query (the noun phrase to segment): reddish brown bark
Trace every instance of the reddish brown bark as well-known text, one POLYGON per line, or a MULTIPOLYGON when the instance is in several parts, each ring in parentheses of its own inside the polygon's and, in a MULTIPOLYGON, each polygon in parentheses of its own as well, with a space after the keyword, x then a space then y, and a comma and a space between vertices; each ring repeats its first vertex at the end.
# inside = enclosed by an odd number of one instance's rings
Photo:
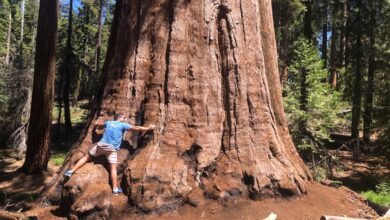
POLYGON ((58 10, 58 0, 41 0, 40 4, 37 36, 34 75, 30 122, 29 123, 26 158, 21 170, 30 173, 34 173, 46 170, 50 151, 50 142, 51 112, 53 104, 54 92, 55 61, 56 47, 57 24, 58 10))
MULTIPOLYGON (((227 0, 222 3, 218 1, 205 2, 197 1, 135 1, 123 0, 118 3, 110 45, 114 47, 108 52, 104 70, 105 77, 100 108, 106 113, 94 116, 101 120, 108 117, 107 112, 115 111, 130 116, 134 125, 156 124, 160 127, 152 134, 127 133, 123 146, 129 148, 120 150, 122 180, 131 204, 144 211, 169 210, 188 202, 198 204, 208 198, 217 199, 223 202, 242 196, 258 199, 273 196, 299 195, 306 192, 305 181, 310 180, 310 174, 298 155, 289 135, 283 111, 271 7, 270 0, 260 0, 256 2, 227 0), (135 153, 130 154, 136 148, 135 153)), ((68 198, 78 198, 69 205, 74 215, 87 212, 92 208, 106 203, 98 195, 90 193, 89 200, 96 205, 85 206, 86 192, 97 186, 83 183, 95 181, 98 175, 84 175, 94 170, 102 174, 106 170, 98 171, 97 165, 89 165, 80 169, 64 187, 63 194, 68 198)), ((66 168, 87 152, 95 140, 92 125, 82 143, 71 156, 66 168)), ((108 184, 103 185, 106 194, 108 184)))

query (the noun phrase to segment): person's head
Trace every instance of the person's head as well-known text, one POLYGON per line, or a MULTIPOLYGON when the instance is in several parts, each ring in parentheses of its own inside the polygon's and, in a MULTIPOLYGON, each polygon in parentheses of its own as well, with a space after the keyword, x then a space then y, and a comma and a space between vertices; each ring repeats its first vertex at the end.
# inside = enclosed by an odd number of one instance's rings
POLYGON ((121 114, 116 113, 114 116, 114 120, 116 121, 120 121, 121 122, 125 121, 125 116, 121 114))

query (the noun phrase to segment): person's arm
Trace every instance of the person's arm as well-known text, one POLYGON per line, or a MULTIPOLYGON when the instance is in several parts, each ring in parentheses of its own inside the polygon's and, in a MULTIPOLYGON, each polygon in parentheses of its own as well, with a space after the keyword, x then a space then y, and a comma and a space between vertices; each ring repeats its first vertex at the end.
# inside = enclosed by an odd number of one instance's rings
POLYGON ((139 126, 133 126, 128 130, 137 131, 146 131, 155 130, 156 128, 156 126, 152 124, 147 127, 139 126))

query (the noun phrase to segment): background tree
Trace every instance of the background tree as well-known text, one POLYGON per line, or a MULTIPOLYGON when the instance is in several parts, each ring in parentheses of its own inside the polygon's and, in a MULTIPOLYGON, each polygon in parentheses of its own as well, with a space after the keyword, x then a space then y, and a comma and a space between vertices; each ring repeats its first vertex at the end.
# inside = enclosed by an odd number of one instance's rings
POLYGON ((65 60, 63 70, 64 68, 64 82, 62 96, 62 100, 64 104, 65 127, 67 133, 73 132, 72 131, 72 125, 70 111, 70 99, 69 101, 70 93, 70 84, 74 69, 73 64, 74 63, 73 59, 74 59, 72 43, 73 21, 73 0, 69 0, 69 4, 68 25, 66 43, 65 56, 65 60))
POLYGON ((324 80, 327 76, 327 71, 317 49, 313 44, 309 43, 307 39, 301 38, 294 44, 294 58, 290 67, 289 79, 286 83, 284 90, 286 111, 289 121, 289 126, 294 142, 306 159, 311 159, 314 165, 315 163, 314 154, 326 154, 323 147, 327 142, 331 142, 330 132, 334 131, 336 126, 344 122, 336 115, 345 105, 341 100, 341 96, 339 92, 333 91, 329 85, 324 80), (305 77, 304 81, 307 91, 307 110, 302 110, 300 105, 301 95, 302 77, 305 77), (305 133, 301 129, 302 121, 306 122, 305 133))
POLYGON ((371 129, 372 123, 373 100, 374 88, 374 79, 376 68, 376 48, 375 44, 376 38, 376 17, 378 12, 378 8, 375 2, 370 2, 370 6, 369 37, 369 47, 370 53, 369 51, 368 66, 368 73, 366 90, 365 94, 364 111, 363 115, 364 121, 363 135, 363 139, 366 144, 370 144, 371 129))
POLYGON ((301 1, 297 0, 288 1, 278 0, 272 0, 274 20, 275 31, 278 49, 279 61, 279 67, 280 77, 282 85, 287 81, 288 77, 288 67, 291 63, 293 48, 294 41, 299 37, 302 32, 302 24, 305 7, 301 1))
POLYGON ((58 0, 51 0, 49 1, 43 0, 40 1, 37 36, 36 41, 36 50, 34 73, 34 82, 32 98, 30 124, 28 133, 26 159, 21 169, 23 172, 34 173, 46 170, 50 152, 50 138, 51 116, 52 105, 54 96, 55 57, 56 40, 57 30, 58 6, 58 0))

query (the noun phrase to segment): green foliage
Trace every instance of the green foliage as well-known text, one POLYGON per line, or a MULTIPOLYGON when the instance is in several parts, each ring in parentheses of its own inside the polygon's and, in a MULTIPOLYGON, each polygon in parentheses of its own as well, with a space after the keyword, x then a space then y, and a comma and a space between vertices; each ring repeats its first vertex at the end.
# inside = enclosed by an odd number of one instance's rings
POLYGON ((327 179, 328 174, 326 169, 322 167, 318 166, 316 167, 311 170, 311 173, 315 181, 319 182, 323 180, 327 179))
MULTIPOLYGON (((113 17, 113 8, 114 2, 111 0, 104 1, 102 17, 102 38, 99 62, 100 64, 98 69, 96 69, 95 63, 98 26, 98 20, 100 8, 100 1, 90 0, 81 0, 78 10, 73 12, 72 43, 71 70, 72 74, 71 95, 77 98, 90 98, 94 95, 99 83, 99 81, 107 49, 107 45, 111 24, 113 17)), ((61 16, 59 22, 58 43, 57 48, 58 74, 61 75, 57 77, 57 89, 60 87, 62 79, 61 78, 69 64, 65 63, 66 51, 66 43, 68 31, 68 14, 69 12, 68 5, 62 5, 61 16)))
POLYGON ((0 124, 5 121, 6 116, 8 99, 9 98, 8 95, 6 88, 4 72, 6 71, 6 67, 2 66, 0 66, 0 124))
POLYGON ((288 81, 284 87, 284 94, 285 110, 289 119, 289 126, 295 143, 299 150, 304 150, 315 151, 326 141, 330 141, 330 131, 342 120, 336 115, 342 105, 340 93, 332 90, 326 80, 328 73, 323 67, 323 63, 318 54, 317 50, 313 45, 308 43, 306 39, 301 38, 294 44, 294 56, 292 63, 289 67, 289 72, 288 81), (301 98, 302 78, 305 73, 307 75, 305 83, 307 91, 307 110, 301 108, 301 98), (306 125, 306 133, 302 132, 299 126, 304 121, 306 125))
MULTIPOLYGON (((70 107, 71 119, 73 124, 80 124, 84 123, 87 117, 87 110, 85 109, 83 109, 76 105, 77 106, 72 106, 70 107)), ((52 118, 57 120, 59 112, 57 107, 54 107, 52 111, 52 118)), ((62 114, 61 123, 64 123, 64 117, 62 114)))
POLYGON ((374 110, 373 114, 374 124, 374 129, 378 131, 380 140, 379 146, 380 145, 389 163, 390 163, 390 73, 390 44, 388 39, 390 39, 390 0, 381 0, 379 15, 380 19, 376 28, 376 33, 377 35, 375 49, 377 66, 374 80, 374 110))
POLYGON ((365 198, 377 204, 390 208, 390 182, 388 181, 384 181, 376 186, 376 190, 374 191, 372 190, 364 192, 362 194, 365 198))
POLYGON ((282 69, 289 64, 293 42, 300 36, 303 30, 303 19, 304 13, 306 9, 302 1, 298 0, 292 0, 288 1, 282 0, 272 0, 274 20, 275 32, 276 36, 279 55, 281 59, 279 59, 279 65, 282 69))
POLYGON ((57 166, 61 166, 63 163, 66 157, 66 154, 64 153, 54 153, 51 157, 50 159, 53 163, 54 164, 57 166))
POLYGON ((0 59, 4 59, 5 57, 7 46, 8 29, 9 23, 9 15, 11 12, 11 8, 8 0, 0 0, 0 59))

